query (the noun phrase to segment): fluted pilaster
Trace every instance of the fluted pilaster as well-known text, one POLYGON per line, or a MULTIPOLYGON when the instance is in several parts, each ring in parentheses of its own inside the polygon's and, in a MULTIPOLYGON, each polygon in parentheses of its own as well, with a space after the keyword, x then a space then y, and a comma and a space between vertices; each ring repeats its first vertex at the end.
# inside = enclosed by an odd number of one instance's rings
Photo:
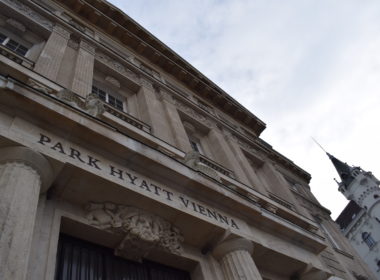
POLYGON ((251 256, 253 249, 253 245, 251 241, 241 238, 236 238, 224 242, 216 247, 214 251, 214 256, 219 260, 225 280, 263 280, 251 256))
POLYGON ((62 27, 58 25, 53 27, 53 31, 50 36, 46 43, 42 52, 36 63, 34 70, 37 72, 54 81, 56 80, 58 72, 60 68, 62 60, 64 56, 68 41, 70 37, 70 33, 62 27))
POLYGON ((77 93, 84 98, 91 93, 91 89, 93 78, 93 74, 95 55, 95 48, 85 41, 82 40, 79 45, 78 54, 75 67, 73 78, 72 91, 77 93))
POLYGON ((29 149, 22 147, 9 147, 0 149, 0 269, 0 279, 26 279, 26 274, 37 208, 40 191, 46 191, 52 177, 52 169, 48 161, 41 155, 29 149))

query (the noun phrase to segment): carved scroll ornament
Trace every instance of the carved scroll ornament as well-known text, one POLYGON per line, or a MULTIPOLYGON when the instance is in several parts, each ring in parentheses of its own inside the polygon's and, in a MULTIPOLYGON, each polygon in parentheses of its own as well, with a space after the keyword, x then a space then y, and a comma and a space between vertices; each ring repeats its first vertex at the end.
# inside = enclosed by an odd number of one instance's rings
POLYGON ((88 212, 86 217, 92 226, 124 234, 125 235, 122 241, 115 250, 115 254, 133 260, 140 261, 153 249, 159 249, 176 254, 180 254, 182 250, 181 244, 183 240, 180 230, 164 219, 156 215, 151 214, 138 208, 106 202, 107 203, 90 203, 85 207, 88 212))

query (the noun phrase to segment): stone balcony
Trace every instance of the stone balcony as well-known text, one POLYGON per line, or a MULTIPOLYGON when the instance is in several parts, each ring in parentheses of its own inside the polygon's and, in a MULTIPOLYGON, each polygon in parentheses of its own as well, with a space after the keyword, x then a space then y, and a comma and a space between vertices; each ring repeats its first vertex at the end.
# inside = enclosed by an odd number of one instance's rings
POLYGON ((2 45, 0 45, 0 54, 17 63, 26 67, 30 69, 32 69, 34 65, 34 62, 8 48, 2 45))
POLYGON ((201 172, 214 179, 220 182, 221 182, 220 174, 221 175, 227 176, 233 179, 234 179, 234 175, 232 171, 226 168, 210 159, 196 151, 192 151, 192 152, 187 153, 184 160, 185 164, 194 169, 201 172))

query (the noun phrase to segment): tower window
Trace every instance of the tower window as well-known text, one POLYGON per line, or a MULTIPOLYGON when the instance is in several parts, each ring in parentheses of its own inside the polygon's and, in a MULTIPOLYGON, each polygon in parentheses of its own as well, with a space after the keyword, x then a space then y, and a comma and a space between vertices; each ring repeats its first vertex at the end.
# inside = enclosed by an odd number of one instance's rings
POLYGON ((29 49, 20 43, 12 39, 1 33, 0 34, 0 44, 14 51, 20 55, 23 56, 25 56, 29 49))
POLYGON ((363 232, 362 234, 362 238, 363 240, 367 245, 370 249, 373 248, 376 244, 375 240, 372 238, 371 234, 367 232, 363 232))
POLYGON ((96 86, 92 86, 92 93, 97 95, 100 99, 119 110, 123 111, 124 110, 123 101, 120 99, 111 94, 104 90, 96 86))

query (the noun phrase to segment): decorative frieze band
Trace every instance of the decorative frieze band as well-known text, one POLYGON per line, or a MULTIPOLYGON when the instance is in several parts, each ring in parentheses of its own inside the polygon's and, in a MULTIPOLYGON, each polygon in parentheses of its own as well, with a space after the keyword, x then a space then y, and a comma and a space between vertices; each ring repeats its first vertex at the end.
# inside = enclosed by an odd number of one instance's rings
POLYGON ((181 244, 184 239, 179 229, 166 220, 158 216, 134 207, 125 205, 120 205, 108 202, 102 203, 90 203, 84 207, 88 212, 86 217, 90 224, 101 229, 106 229, 118 233, 124 234, 124 238, 115 250, 117 255, 130 259, 140 261, 153 249, 159 249, 176 254, 180 254, 182 250, 181 244))
POLYGON ((97 51, 95 58, 105 64, 109 67, 115 71, 120 73, 120 74, 124 75, 130 79, 137 83, 139 83, 139 79, 138 75, 130 70, 120 63, 113 59, 103 53, 98 53, 97 51))
POLYGON ((79 47, 84 50, 91 54, 95 55, 95 47, 88 42, 83 40, 81 40, 80 44, 79 42, 79 47))
POLYGON ((19 12, 32 19, 38 23, 44 26, 50 30, 53 28, 53 23, 48 20, 33 10, 31 8, 16 0, 0 0, 1 2, 5 3, 10 6, 17 10, 19 12))
POLYGON ((216 126, 217 126, 215 122, 203 115, 197 112, 193 109, 183 103, 177 99, 175 98, 173 98, 173 104, 181 111, 190 116, 194 119, 205 125, 211 129, 212 128, 216 128, 216 126))
POLYGON ((25 25, 24 25, 18 21, 12 18, 8 18, 6 21, 6 23, 19 31, 24 32, 26 31, 26 29, 25 25))
POLYGON ((55 33, 60 35, 67 40, 71 39, 70 38, 70 32, 63 27, 59 25, 55 24, 53 28, 53 32, 55 32, 55 33))

